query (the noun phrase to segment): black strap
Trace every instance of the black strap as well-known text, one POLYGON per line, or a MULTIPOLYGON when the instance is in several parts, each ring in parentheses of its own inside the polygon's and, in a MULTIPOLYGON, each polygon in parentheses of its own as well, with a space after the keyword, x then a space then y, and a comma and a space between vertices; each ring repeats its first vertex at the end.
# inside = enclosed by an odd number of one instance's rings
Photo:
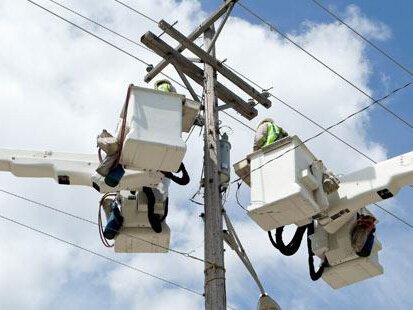
POLYGON ((276 229, 276 233, 275 234, 276 239, 275 242, 270 231, 268 233, 271 242, 273 246, 279 250, 283 255, 287 256, 291 256, 295 254, 298 250, 300 247, 302 240, 304 234, 308 226, 304 226, 298 227, 291 241, 286 245, 283 240, 282 238, 284 226, 276 229))
POLYGON ((190 178, 188 173, 183 163, 182 162, 177 172, 182 172, 182 177, 178 177, 174 175, 170 172, 162 172, 166 178, 170 179, 175 183, 181 185, 186 185, 190 182, 190 178))
POLYGON ((153 192, 152 188, 147 187, 143 187, 143 191, 147 197, 148 219, 151 226, 153 230, 157 233, 161 233, 162 231, 162 223, 166 218, 168 214, 168 198, 166 199, 165 204, 165 209, 164 214, 162 217, 158 214, 156 214, 154 209, 155 203, 155 196, 153 192))
POLYGON ((308 257, 309 271, 311 279, 314 281, 316 281, 321 278, 322 275, 325 267, 327 265, 327 261, 325 260, 321 265, 317 272, 316 270, 315 272, 314 261, 314 254, 312 250, 312 246, 310 236, 314 234, 314 222, 313 222, 307 225, 307 237, 308 257))

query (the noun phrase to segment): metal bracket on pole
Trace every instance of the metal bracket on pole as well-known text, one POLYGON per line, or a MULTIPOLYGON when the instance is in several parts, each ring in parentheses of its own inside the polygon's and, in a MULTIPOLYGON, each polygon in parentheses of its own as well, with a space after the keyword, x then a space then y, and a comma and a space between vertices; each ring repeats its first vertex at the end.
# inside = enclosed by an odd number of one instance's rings
POLYGON ((218 60, 200 48, 190 40, 172 26, 165 21, 161 20, 158 25, 160 28, 173 38, 179 42, 197 56, 204 62, 210 65, 221 74, 257 101, 267 108, 271 107, 271 101, 265 96, 251 86, 225 66, 218 60))
MULTIPOLYGON (((188 39, 192 41, 199 37, 201 35, 223 15, 227 10, 228 6, 239 1, 240 0, 226 0, 224 4, 223 4, 212 14, 199 26, 188 36, 188 39)), ((165 68, 169 63, 169 61, 164 59, 153 69, 145 76, 144 80, 147 84, 149 82, 165 68)), ((180 45, 174 50, 180 53, 186 49, 184 46, 180 45)))
MULTIPOLYGON (((148 32, 141 37, 141 42, 160 56, 177 66, 180 70, 198 84, 202 86, 204 85, 204 71, 195 65, 161 39, 151 32, 148 32)), ((230 106, 244 117, 250 120, 254 118, 258 114, 257 110, 233 92, 219 82, 216 82, 215 87, 216 93, 218 98, 230 106)))
POLYGON ((198 63, 202 63, 202 60, 199 58, 187 57, 187 59, 193 62, 198 63))
POLYGON ((231 106, 227 104, 223 105, 217 107, 218 111, 221 111, 231 108, 231 106))

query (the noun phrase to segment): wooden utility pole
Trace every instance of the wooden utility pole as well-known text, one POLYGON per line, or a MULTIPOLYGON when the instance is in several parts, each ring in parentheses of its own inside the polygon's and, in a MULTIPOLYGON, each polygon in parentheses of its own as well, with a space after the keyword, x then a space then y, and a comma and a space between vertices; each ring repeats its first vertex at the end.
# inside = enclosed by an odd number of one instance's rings
MULTIPOLYGON (((220 190, 220 158, 219 139, 218 116, 218 101, 215 93, 216 77, 216 71, 211 65, 206 63, 204 69, 205 115, 204 157, 205 215, 204 214, 205 226, 204 234, 205 242, 204 246, 205 254, 205 295, 205 310, 226 310, 226 291, 225 282, 223 220, 221 195, 220 190)), ((215 47, 210 48, 214 37, 215 31, 212 25, 204 34, 204 46, 206 50, 210 50, 211 55, 215 58, 215 47)))
MULTIPOLYGON (((221 164, 219 133, 219 121, 218 112, 227 109, 233 109, 249 121, 257 116, 258 112, 254 104, 243 99, 237 94, 217 81, 217 72, 224 76, 241 90, 266 108, 271 107, 271 102, 265 94, 257 90, 225 66, 215 56, 215 44, 219 35, 238 0, 225 0, 223 4, 189 35, 185 36, 170 24, 163 20, 158 23, 160 29, 178 42, 179 46, 174 48, 152 32, 147 32, 140 41, 164 59, 159 64, 151 68, 145 78, 145 82, 149 82, 157 75, 170 63, 175 67, 179 75, 195 101, 200 101, 187 77, 199 85, 203 86, 205 97, 204 103, 205 115, 204 150, 204 193, 205 209, 204 214, 205 228, 204 232, 205 272, 205 310, 226 310, 226 288, 225 279, 224 256, 223 210, 221 198, 221 180, 220 176, 221 164), (194 64, 191 59, 181 54, 187 48, 204 63, 204 70, 194 64), (194 40, 204 33, 204 50, 195 44, 194 40), (214 24, 221 17, 223 17, 215 33, 214 24), (218 106, 218 98, 223 104, 218 106)), ((267 301, 268 298, 239 241, 235 243, 230 243, 231 248, 237 249, 242 260, 256 281, 262 293, 260 300, 267 301)), ((233 232, 230 236, 237 236, 233 232)), ((261 305, 259 309, 265 309, 261 305)))

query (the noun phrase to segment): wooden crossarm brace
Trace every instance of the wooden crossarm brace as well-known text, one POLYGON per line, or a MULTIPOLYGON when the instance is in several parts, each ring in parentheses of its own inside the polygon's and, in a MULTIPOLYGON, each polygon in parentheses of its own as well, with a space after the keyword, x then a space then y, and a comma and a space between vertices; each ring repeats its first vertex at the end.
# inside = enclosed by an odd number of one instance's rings
MULTIPOLYGON (((188 36, 189 40, 195 40, 201 35, 213 24, 226 12, 227 12, 228 6, 239 1, 240 0, 226 0, 224 4, 223 4, 212 14, 200 25, 188 36)), ((145 76, 144 80, 147 84, 166 67, 169 63, 169 61, 164 59, 157 65, 145 76)), ((184 46, 180 45, 174 50, 180 53, 186 49, 184 46)))
POLYGON ((188 49, 198 57, 204 62, 209 64, 216 70, 257 101, 267 108, 271 107, 271 101, 234 73, 214 57, 199 47, 177 30, 171 25, 165 21, 161 20, 158 25, 162 30, 180 43, 188 49))
MULTIPOLYGON (((142 43, 169 62, 171 62, 185 74, 197 83, 202 86, 204 85, 204 71, 195 65, 161 39, 151 32, 147 32, 141 39, 142 43)), ((251 121, 258 113, 256 109, 237 95, 220 83, 218 81, 215 86, 218 98, 233 108, 244 117, 251 121)))

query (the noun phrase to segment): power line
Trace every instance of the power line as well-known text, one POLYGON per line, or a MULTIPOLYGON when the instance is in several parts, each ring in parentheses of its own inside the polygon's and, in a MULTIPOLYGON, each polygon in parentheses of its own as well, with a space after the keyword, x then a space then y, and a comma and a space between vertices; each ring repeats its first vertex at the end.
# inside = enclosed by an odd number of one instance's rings
MULTIPOLYGON (((284 100, 281 99, 273 94, 269 92, 270 96, 272 97, 282 104, 301 116, 315 125, 321 129, 325 130, 327 133, 336 139, 355 151, 370 161, 374 163, 378 163, 375 160, 360 150, 335 134, 329 131, 324 127, 317 122, 300 111, 292 106, 284 100)), ((228 65, 225 65, 229 68, 235 72, 239 75, 243 77, 259 88, 264 89, 264 88, 253 81, 241 73, 232 68, 228 65)), ((255 131, 255 130, 239 120, 236 120, 253 131, 255 131)))
MULTIPOLYGON (((79 12, 64 6, 57 2, 53 0, 49 0, 57 5, 62 7, 79 16, 99 26, 124 39, 136 44, 141 47, 141 45, 128 38, 117 32, 116 32, 109 28, 79 13, 79 12)), ((288 107, 311 122, 316 125, 320 128, 324 130, 325 128, 301 112, 273 94, 270 93, 271 96, 284 105, 288 107)), ((373 162, 376 162, 372 158, 362 152, 353 146, 336 135, 330 132, 327 132, 331 135, 366 158, 373 162)), ((248 125, 231 115, 225 111, 223 111, 225 114, 239 123, 252 131, 256 131, 252 127, 248 125)), ((253 81, 241 73, 232 68, 228 65, 225 65, 229 68, 258 87, 264 89, 253 81)), ((174 79, 166 75, 170 79, 179 85, 186 89, 186 87, 174 79)), ((146 50, 153 51, 145 47, 146 50)))
POLYGON ((134 12, 139 15, 151 21, 156 24, 159 22, 149 16, 143 13, 137 9, 128 5, 121 1, 117 0, 112 0, 120 4, 134 12))
MULTIPOLYGON (((53 211, 73 218, 93 225, 98 226, 98 223, 84 218, 65 211, 59 209, 51 206, 28 198, 11 192, 0 188, 0 192, 31 203, 40 207, 48 209, 53 211)), ((127 236, 149 244, 172 252, 194 260, 213 265, 216 265, 211 262, 206 261, 200 258, 195 256, 189 255, 185 252, 177 250, 157 244, 134 235, 124 234, 127 236)))
POLYGON ((250 126, 246 124, 242 121, 236 118, 227 112, 225 111, 220 111, 222 112, 232 119, 236 121, 240 124, 249 129, 250 129, 250 130, 255 132, 254 128, 253 128, 250 126))
POLYGON ((376 206, 383 211, 396 219, 403 223, 408 227, 413 229, 413 225, 393 213, 389 211, 383 207, 376 203, 374 205, 376 206))
MULTIPOLYGON (((246 11, 261 21, 261 22, 270 27, 270 30, 276 32, 285 39, 312 58, 314 60, 333 73, 368 98, 373 101, 378 101, 371 96, 365 91, 355 84, 346 78, 341 74, 332 68, 308 51, 277 28, 275 26, 268 22, 253 11, 244 5, 240 2, 236 3, 246 11)), ((377 104, 387 112, 402 122, 411 129, 413 130, 413 125, 399 115, 380 103, 377 104)))
POLYGON ((337 15, 333 12, 330 10, 320 2, 316 0, 310 0, 313 2, 323 10, 329 14, 331 16, 347 27, 350 30, 379 52, 387 58, 397 66, 410 75, 413 76, 413 72, 405 66, 398 61, 387 52, 372 42, 352 27, 337 15))
POLYGON ((56 1, 52 0, 48 0, 48 1, 53 3, 58 6, 82 18, 106 30, 112 33, 113 34, 118 36, 131 43, 149 51, 152 52, 152 50, 151 50, 142 44, 139 43, 117 32, 112 29, 107 27, 100 23, 70 8, 56 1))
MULTIPOLYGON (((351 148, 366 158, 375 163, 376 161, 336 135, 328 131, 329 128, 325 128, 298 110, 271 93, 269 94, 278 101, 291 109, 314 124, 323 129, 322 133, 310 138, 313 139, 317 137, 326 131, 331 135, 351 148)), ((79 29, 108 44, 116 49, 141 62, 148 66, 150 64, 129 53, 115 45, 68 20, 38 4, 30 0, 27 1, 39 7, 53 15, 65 21, 79 29)), ((87 17, 52 0, 48 0, 54 3, 89 21, 117 35, 122 38, 148 50, 148 48, 144 47, 130 39, 98 23, 87 17)), ((287 36, 281 33, 273 26, 240 3, 238 4, 266 24, 273 30, 278 32, 289 41, 291 41, 287 36)), ((114 0, 135 12, 150 20, 155 23, 157 23, 155 20, 131 7, 119 1, 114 0)), ((225 111, 222 111, 228 116, 252 131, 256 131, 253 128, 231 115, 225 111)), ((225 65, 241 76, 259 88, 264 89, 256 83, 244 75, 227 65, 225 65)), ((310 54, 305 50, 293 42, 292 43, 314 58, 326 67, 330 69, 330 68, 310 54)), ((176 83, 186 89, 186 87, 174 79, 162 73, 162 74, 176 83)), ((374 104, 388 97, 388 95, 378 100, 374 100, 373 104, 374 104)), ((397 90, 399 90, 410 85, 412 83, 409 83, 397 90)), ((388 110, 388 109, 379 103, 379 105, 388 110)), ((394 114, 391 110, 387 112, 394 114)), ((375 99, 368 95, 370 99, 375 99)), ((368 107, 362 109, 363 112, 368 107)), ((333 72, 337 74, 334 70, 333 72)), ((309 140, 304 141, 308 142, 309 140)))
POLYGON ((111 46, 121 52, 148 66, 150 64, 143 60, 110 42, 95 34, 80 26, 61 16, 57 14, 37 3, 31 0, 25 0, 36 6, 51 14, 60 19, 79 29, 88 34, 105 43, 111 46))
POLYGON ((63 239, 46 232, 40 230, 0 214, 0 218, 25 228, 43 235, 58 241, 67 245, 69 245, 88 253, 106 260, 113 263, 120 265, 134 271, 144 274, 148 276, 156 279, 168 284, 184 290, 196 295, 204 297, 202 293, 201 293, 171 281, 155 275, 138 268, 109 257, 91 250, 69 241, 63 239))
MULTIPOLYGON (((153 53, 153 51, 145 46, 136 42, 129 38, 96 21, 80 13, 79 12, 61 4, 53 0, 47 0, 49 1, 88 21, 112 33, 113 34, 118 36, 144 49, 153 53)), ((254 129, 239 120, 225 111, 223 111, 226 115, 238 122, 249 129, 254 131, 254 129)), ((113 0, 136 12, 137 10, 121 2, 122 1, 113 0)), ((185 86, 169 76, 166 76, 171 80, 179 85, 184 88, 187 89, 185 86)), ((146 15, 139 12, 137 13, 147 18, 152 21, 157 22, 153 19, 146 15)), ((48 12, 58 17, 58 15, 44 8, 48 12)), ((65 19, 64 20, 68 22, 72 25, 76 25, 65 19)), ((150 64, 146 62, 142 62, 146 65, 150 64)), ((85 29, 78 27, 81 30, 85 31, 85 29)), ((33 1, 27 0, 31 3, 33 1)), ((103 42, 108 43, 107 40, 103 42)), ((112 47, 114 45, 109 43, 112 47)), ((43 8, 39 5, 39 7, 43 8)))
MULTIPOLYGON (((410 82, 405 85, 394 90, 385 96, 371 103, 367 106, 349 115, 338 122, 329 126, 322 131, 311 137, 303 141, 296 146, 288 150, 274 158, 257 167, 249 172, 244 178, 249 175, 253 172, 258 170, 260 169, 271 162, 272 162, 280 158, 290 152, 316 138, 320 136, 324 133, 337 126, 349 119, 368 109, 378 102, 386 99, 392 95, 396 94, 396 93, 412 84, 412 82, 410 82)), ((231 183, 235 183, 241 180, 243 178, 239 178, 234 181, 231 183)))
MULTIPOLYGON (((150 65, 149 63, 134 55, 121 48, 116 45, 97 35, 78 25, 50 10, 35 2, 31 0, 25 0, 36 6, 51 14, 60 19, 90 35, 103 42, 118 50, 132 58, 148 66, 150 65)), ((164 73, 160 73, 164 76, 174 82, 178 85, 184 88, 186 88, 183 84, 177 81, 168 75, 164 73)), ((119 35, 115 31, 110 31, 114 34, 119 35)), ((82 16, 79 12, 78 16, 82 16)))

